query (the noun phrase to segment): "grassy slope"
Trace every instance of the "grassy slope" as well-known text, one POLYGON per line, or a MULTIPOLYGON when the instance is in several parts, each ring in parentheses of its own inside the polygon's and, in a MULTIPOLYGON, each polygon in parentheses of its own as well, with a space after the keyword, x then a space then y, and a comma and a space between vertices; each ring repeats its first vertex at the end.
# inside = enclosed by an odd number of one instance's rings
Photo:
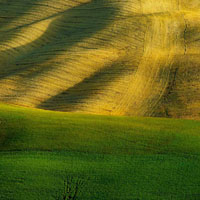
POLYGON ((0 179, 0 198, 5 199, 55 199, 55 197, 63 188, 63 180, 67 177, 73 177, 72 187, 75 187, 75 179, 83 180, 84 184, 80 190, 79 199, 97 199, 101 200, 122 199, 140 199, 145 200, 170 199, 191 200, 199 198, 199 185, 200 169, 199 171, 200 135, 199 133, 200 125, 199 121, 146 118, 113 117, 93 115, 74 114, 30 109, 10 106, 1 104, 0 111, 0 119, 1 123, 0 136, 0 179))
POLYGON ((9 103, 53 110, 72 111, 102 114, 123 115, 181 117, 192 118, 199 118, 200 87, 199 80, 200 75, 199 66, 199 43, 200 5, 198 0, 192 0, 188 3, 184 0, 162 0, 158 1, 150 0, 128 0, 124 1, 114 0, 82 0, 78 1, 72 0, 53 0, 49 1, 43 0, 18 0, 11 3, 7 1, 0 1, 0 100, 9 103))
POLYGON ((114 153, 130 154, 147 152, 152 153, 169 153, 174 151, 177 153, 190 153, 195 154, 200 151, 199 121, 175 120, 166 119, 117 117, 62 113, 63 112, 54 112, 5 106, 6 105, 1 105, 0 111, 1 121, 1 145, 0 150, 24 150, 28 149, 35 150, 68 150, 83 151, 101 153, 107 153, 116 154, 114 153))
MULTIPOLYGON (((194 118, 199 118, 199 85, 200 72, 199 67, 199 42, 200 4, 198 0, 162 0, 155 2, 155 0, 129 0, 125 1, 111 0, 82 0, 76 1, 50 0, 18 0, 11 2, 7 0, 0 1, 0 100, 8 103, 55 110, 71 111, 118 115, 167 116, 194 118)), ((199 168, 200 138, 199 131, 200 125, 198 121, 140 118, 114 117, 53 112, 15 107, 0 103, 0 199, 11 200, 55 199, 63 188, 63 181, 70 177, 74 177, 70 187, 75 188, 76 179, 84 181, 84 185, 80 190, 79 199, 131 200, 135 199, 148 200, 166 199, 191 200, 200 199, 200 172, 199 168)))

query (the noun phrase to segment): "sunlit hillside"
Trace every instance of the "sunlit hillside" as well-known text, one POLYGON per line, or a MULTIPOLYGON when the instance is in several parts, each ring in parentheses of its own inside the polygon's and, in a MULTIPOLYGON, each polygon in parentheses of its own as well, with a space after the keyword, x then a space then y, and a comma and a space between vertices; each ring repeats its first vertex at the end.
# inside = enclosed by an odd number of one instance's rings
POLYGON ((111 0, 0 0, 0 101, 29 107, 63 111, 116 115, 156 116, 190 118, 200 118, 200 0, 194 0, 111 0))

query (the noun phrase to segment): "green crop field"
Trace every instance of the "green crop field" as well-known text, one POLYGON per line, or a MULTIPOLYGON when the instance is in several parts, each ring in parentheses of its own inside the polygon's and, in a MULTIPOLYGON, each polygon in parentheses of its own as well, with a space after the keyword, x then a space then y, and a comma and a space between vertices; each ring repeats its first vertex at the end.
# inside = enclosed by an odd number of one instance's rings
POLYGON ((200 161, 200 122, 191 120, 181 120, 153 118, 117 117, 66 113, 31 109, 1 104, 0 111, 0 120, 1 124, 0 137, 0 199, 10 200, 13 199, 19 200, 36 199, 46 200, 53 199, 63 199, 64 188, 67 187, 73 196, 77 187, 77 196, 73 199, 90 200, 88 199, 110 200, 115 199, 128 200, 155 200, 159 199, 166 200, 176 199, 180 200, 199 199, 200 195, 200 171, 199 167, 200 161))

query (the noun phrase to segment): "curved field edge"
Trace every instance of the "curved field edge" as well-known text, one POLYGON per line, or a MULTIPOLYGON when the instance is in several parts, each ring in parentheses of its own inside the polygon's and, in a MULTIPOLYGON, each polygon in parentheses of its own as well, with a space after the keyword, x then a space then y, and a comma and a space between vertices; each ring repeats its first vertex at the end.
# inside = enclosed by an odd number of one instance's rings
POLYGON ((104 116, 68 113, 62 112, 45 111, 43 110, 26 108, 1 104, 0 109, 0 151, 43 150, 52 151, 56 150, 97 153, 118 154, 152 154, 156 153, 163 154, 167 153, 184 154, 199 154, 200 150, 200 121, 190 120, 151 118, 143 118, 115 116, 104 116))

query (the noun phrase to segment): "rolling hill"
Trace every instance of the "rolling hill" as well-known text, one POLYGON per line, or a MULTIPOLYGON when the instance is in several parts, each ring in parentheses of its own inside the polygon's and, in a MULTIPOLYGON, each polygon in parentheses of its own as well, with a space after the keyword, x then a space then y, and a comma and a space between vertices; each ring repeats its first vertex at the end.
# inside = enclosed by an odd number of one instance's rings
POLYGON ((0 199, 5 200, 63 200, 64 183, 67 183, 67 190, 71 191, 67 195, 66 200, 117 200, 198 200, 200 188, 200 170, 199 166, 200 162, 200 121, 177 119, 149 118, 144 118, 120 116, 107 116, 47 111, 0 104, 0 199), (78 195, 74 195, 76 190, 78 195))
POLYGON ((0 0, 0 101, 5 103, 50 110, 112 115, 150 116, 199 119, 200 115, 200 49, 200 36, 199 32, 200 26, 200 4, 198 0, 187 1, 183 0, 129 0, 123 1, 113 0, 16 0, 0 0))
POLYGON ((200 121, 200 0, 55 0, 0 0, 0 199, 5 200, 137 200, 200 200, 200 121))

